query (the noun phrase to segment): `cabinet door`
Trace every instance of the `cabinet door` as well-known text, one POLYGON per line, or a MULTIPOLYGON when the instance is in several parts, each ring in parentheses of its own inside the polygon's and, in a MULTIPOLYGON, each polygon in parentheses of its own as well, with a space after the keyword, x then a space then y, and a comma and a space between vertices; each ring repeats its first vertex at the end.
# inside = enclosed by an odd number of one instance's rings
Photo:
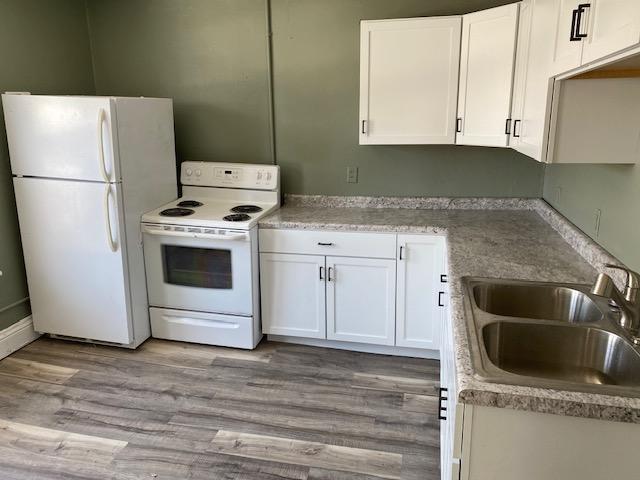
POLYGON ((358 126, 360 144, 453 144, 455 140, 455 122, 458 79, 461 17, 426 18, 371 21, 362 21, 361 26, 360 91, 360 118, 358 126))
POLYGON ((417 235, 398 235, 397 290, 396 345, 400 346, 417 348, 440 349, 440 338, 444 308, 439 305, 439 300, 445 301, 439 292, 443 290, 440 276, 445 273, 444 258, 444 238, 439 236, 417 235))
POLYGON ((508 146, 508 136, 506 132, 507 120, 510 116, 518 11, 518 3, 464 15, 463 20, 459 94, 456 144, 491 146, 508 146))
POLYGON ((321 256, 261 253, 260 258, 261 293, 263 333, 314 338, 326 338, 325 291, 324 269, 325 265, 325 257, 321 256))
POLYGON ((640 43, 640 0, 591 0, 590 4, 588 36, 584 41, 582 64, 594 61, 640 43))
POLYGON ((552 74, 554 75, 566 72, 580 66, 582 62, 582 57, 583 43, 582 39, 575 37, 576 29, 583 34, 586 32, 586 13, 581 15, 581 21, 579 25, 576 23, 578 6, 582 2, 579 0, 556 0, 555 22, 554 45, 552 59, 552 74))
POLYGON ((395 260, 341 257, 327 257, 327 339, 393 346, 395 333, 395 295, 396 283, 395 260))
POLYGON ((521 3, 519 24, 514 91, 510 145, 514 149, 539 161, 545 161, 552 93, 551 66, 554 45, 555 25, 554 21, 557 7, 557 0, 525 0, 521 3))

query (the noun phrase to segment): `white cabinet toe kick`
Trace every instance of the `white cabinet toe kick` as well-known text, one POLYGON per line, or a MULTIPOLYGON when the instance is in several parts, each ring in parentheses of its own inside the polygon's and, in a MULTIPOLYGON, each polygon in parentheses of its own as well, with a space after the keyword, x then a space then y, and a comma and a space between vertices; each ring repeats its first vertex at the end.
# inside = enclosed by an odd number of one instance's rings
POLYGON ((259 236, 261 292, 262 332, 277 340, 376 353, 433 358, 439 358, 442 325, 446 316, 447 293, 445 239, 443 235, 263 229, 259 236))

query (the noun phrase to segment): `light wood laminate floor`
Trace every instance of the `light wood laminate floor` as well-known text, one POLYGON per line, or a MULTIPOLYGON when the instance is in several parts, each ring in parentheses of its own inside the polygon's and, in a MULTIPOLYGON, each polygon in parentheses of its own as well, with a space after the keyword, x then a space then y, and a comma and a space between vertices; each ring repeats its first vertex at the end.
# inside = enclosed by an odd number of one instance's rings
POLYGON ((346 480, 402 479, 421 480, 439 479, 439 424, 437 413, 438 362, 265 342, 252 352, 151 339, 135 351, 42 338, 0 362, 0 479, 103 479, 346 480))

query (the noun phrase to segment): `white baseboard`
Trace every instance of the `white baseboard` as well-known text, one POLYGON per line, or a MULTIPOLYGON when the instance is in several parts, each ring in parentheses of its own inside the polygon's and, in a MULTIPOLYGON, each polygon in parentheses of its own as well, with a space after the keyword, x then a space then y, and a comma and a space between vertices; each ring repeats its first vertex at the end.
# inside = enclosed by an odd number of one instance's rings
POLYGON ((275 335, 267 335, 268 341, 273 341, 286 343, 290 343, 336 349, 378 354, 440 360, 440 356, 439 351, 413 348, 364 344, 321 339, 275 335))
POLYGON ((5 357, 16 351, 40 337, 41 334, 34 331, 32 317, 28 316, 0 332, 0 359, 5 357))

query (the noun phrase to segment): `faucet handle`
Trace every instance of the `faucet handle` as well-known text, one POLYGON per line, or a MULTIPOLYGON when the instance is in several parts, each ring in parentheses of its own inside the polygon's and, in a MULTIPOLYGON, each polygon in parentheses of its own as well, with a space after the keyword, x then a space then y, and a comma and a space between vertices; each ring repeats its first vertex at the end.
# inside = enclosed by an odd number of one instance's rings
POLYGON ((640 274, 637 273, 625 267, 615 265, 611 264, 604 264, 606 268, 619 270, 626 273, 625 296, 628 301, 633 302, 635 301, 638 291, 640 288, 640 274))

